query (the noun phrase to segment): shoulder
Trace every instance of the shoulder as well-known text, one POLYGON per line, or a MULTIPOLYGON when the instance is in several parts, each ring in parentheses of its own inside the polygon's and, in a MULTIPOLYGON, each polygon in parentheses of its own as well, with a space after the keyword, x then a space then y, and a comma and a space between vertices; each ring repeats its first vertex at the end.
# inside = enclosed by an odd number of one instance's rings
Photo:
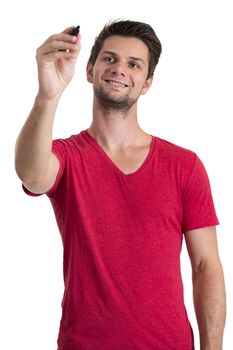
POLYGON ((63 145, 68 147, 72 147, 74 145, 78 144, 80 138, 80 134, 76 134, 74 135, 70 135, 69 137, 61 138, 57 138, 53 139, 53 143, 59 143, 63 145))
POLYGON ((66 138, 57 138, 53 139, 52 144, 54 149, 57 148, 67 152, 72 151, 77 151, 77 150, 82 148, 82 144, 83 144, 81 133, 73 135, 72 135, 66 138))
POLYGON ((164 159, 180 163, 194 165, 198 157, 196 153, 194 151, 184 147, 171 142, 162 138, 155 136, 158 155, 164 158, 164 159))

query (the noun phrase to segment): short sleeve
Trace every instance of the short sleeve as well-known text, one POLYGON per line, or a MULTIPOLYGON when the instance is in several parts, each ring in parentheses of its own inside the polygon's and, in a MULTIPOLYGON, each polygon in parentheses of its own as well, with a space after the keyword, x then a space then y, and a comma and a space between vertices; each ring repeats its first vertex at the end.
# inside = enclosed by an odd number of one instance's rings
POLYGON ((204 227, 213 226, 220 224, 219 223, 216 213, 212 196, 210 182, 205 168, 203 164, 195 153, 195 156, 193 168, 185 189, 182 196, 182 213, 183 211, 182 230, 183 232, 204 227))
POLYGON ((48 195, 50 198, 55 191, 59 184, 61 179, 64 172, 66 162, 67 150, 66 141, 62 139, 57 139, 52 141, 52 153, 58 158, 59 164, 59 170, 55 181, 53 185, 49 191, 45 193, 36 194, 30 191, 22 184, 23 189, 26 194, 35 197, 40 196, 44 194, 48 195))

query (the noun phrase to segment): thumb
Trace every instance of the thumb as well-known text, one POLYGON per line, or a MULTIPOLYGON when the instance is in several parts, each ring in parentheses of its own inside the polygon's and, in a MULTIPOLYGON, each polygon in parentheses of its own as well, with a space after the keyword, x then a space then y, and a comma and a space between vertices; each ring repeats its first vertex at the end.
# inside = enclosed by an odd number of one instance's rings
POLYGON ((75 26, 73 26, 75 25, 71 26, 62 31, 61 33, 64 33, 69 34, 71 31, 75 26))

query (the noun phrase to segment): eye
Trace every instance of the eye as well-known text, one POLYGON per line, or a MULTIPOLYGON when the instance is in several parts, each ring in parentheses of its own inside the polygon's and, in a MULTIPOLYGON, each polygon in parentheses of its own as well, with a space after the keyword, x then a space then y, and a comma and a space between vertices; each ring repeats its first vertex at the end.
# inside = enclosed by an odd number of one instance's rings
POLYGON ((103 59, 108 63, 114 63, 115 60, 113 56, 108 56, 103 59))
POLYGON ((138 63, 131 61, 133 62, 129 62, 129 66, 133 69, 140 69, 140 65, 139 67, 138 63))

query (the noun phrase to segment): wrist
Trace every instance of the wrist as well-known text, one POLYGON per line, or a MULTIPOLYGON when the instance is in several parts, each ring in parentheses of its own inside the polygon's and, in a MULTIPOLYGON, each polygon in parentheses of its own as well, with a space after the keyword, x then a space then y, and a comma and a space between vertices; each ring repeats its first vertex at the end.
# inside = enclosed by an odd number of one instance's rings
POLYGON ((45 96, 39 92, 38 93, 35 100, 35 104, 39 107, 43 107, 52 108, 52 109, 57 107, 58 104, 60 99, 60 96, 52 97, 54 98, 49 98, 46 96, 45 96))
POLYGON ((200 347, 200 350, 222 350, 222 347, 218 347, 212 346, 214 347, 210 346, 204 347, 206 346, 202 347, 200 347))
POLYGON ((222 350, 222 341, 214 340, 213 342, 209 341, 210 342, 205 341, 207 342, 200 342, 200 350, 222 350))

